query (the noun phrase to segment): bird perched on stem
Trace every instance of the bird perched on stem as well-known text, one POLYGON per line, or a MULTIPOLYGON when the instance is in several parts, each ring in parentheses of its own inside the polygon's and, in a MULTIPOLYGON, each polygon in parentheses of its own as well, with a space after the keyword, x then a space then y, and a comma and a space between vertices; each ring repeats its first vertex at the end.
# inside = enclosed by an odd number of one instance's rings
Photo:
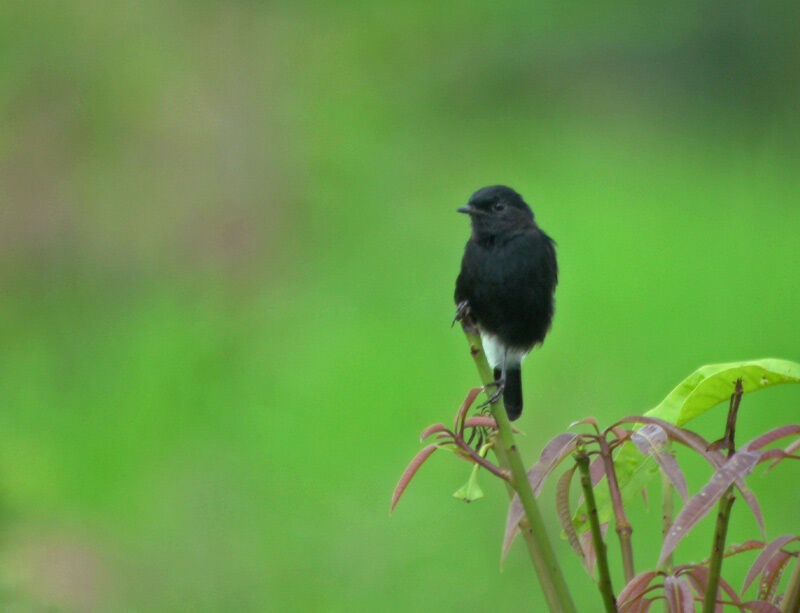
POLYGON ((494 372, 496 391, 488 402, 493 402, 502 395, 509 420, 516 420, 522 412, 521 364, 523 357, 537 344, 542 343, 550 326, 554 309, 554 293, 558 273, 554 242, 535 222, 533 212, 517 192, 506 186, 497 185, 481 188, 457 211, 470 215, 471 235, 466 245, 455 289, 456 320, 470 318, 477 326, 488 361, 494 372))

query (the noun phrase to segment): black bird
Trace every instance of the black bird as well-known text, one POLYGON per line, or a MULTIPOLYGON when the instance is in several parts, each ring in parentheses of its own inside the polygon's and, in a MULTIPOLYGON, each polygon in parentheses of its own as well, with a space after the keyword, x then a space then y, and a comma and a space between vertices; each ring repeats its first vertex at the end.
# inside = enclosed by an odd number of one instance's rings
POLYGON ((505 185, 483 187, 471 195, 467 204, 457 210, 469 215, 471 220, 471 235, 466 244, 454 296, 457 306, 456 319, 470 317, 477 326, 488 361, 493 369, 497 390, 493 400, 502 394, 509 420, 516 420, 522 412, 521 362, 534 345, 542 343, 550 326, 554 309, 554 293, 558 273, 554 241, 535 224, 533 212, 517 192, 505 185))

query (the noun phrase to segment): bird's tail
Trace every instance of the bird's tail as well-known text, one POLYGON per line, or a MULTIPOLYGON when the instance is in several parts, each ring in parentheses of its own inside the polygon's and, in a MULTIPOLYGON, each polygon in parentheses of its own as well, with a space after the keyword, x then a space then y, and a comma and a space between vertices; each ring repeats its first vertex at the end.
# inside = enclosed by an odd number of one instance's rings
POLYGON ((520 417, 523 405, 522 398, 521 373, 520 365, 515 366, 507 366, 505 376, 503 395, 504 403, 509 420, 513 421, 520 417))

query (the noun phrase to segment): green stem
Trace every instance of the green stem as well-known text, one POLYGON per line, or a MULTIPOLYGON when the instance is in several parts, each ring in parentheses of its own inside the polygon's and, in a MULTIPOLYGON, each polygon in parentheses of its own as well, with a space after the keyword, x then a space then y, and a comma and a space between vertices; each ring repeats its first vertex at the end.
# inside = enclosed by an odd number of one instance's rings
POLYGON ((732 486, 723 495, 719 503, 711 557, 709 563, 709 569, 702 613, 714 613, 717 599, 718 587, 722 563, 731 508, 735 498, 732 486))
MULTIPOLYGON (((527 519, 524 515, 520 522, 520 532, 526 543, 529 554, 532 559, 536 554, 538 545, 533 536, 533 532, 529 528, 529 524, 527 519)), ((493 444, 492 448, 497 458, 500 465, 508 471, 509 463, 504 449, 498 440, 496 431, 492 438, 493 444)), ((512 500, 516 493, 510 479, 505 479, 504 483, 506 487, 509 499, 512 500)))
MULTIPOLYGON (((520 499, 525 515, 527 526, 520 522, 520 530, 525 536, 530 555, 549 608, 552 613, 577 613, 553 549, 546 533, 546 527, 529 483, 523 463, 515 442, 513 433, 501 398, 489 406, 497 426, 497 438, 495 449, 499 461, 511 471, 511 482, 520 499)), ((465 328, 464 332, 470 347, 470 352, 475 362, 482 381, 485 385, 493 381, 494 377, 483 352, 480 337, 465 328)))
POLYGON ((784 595, 781 611, 784 613, 798 613, 800 610, 800 555, 795 562, 794 568, 784 595))
POLYGON ((606 548, 599 522, 598 513, 593 491, 589 466, 589 455, 583 449, 574 455, 581 474, 581 485, 583 490, 586 507, 588 513, 590 526, 598 569, 598 587, 601 593, 605 607, 606 613, 617 613, 617 608, 612 586, 608 564, 606 548))

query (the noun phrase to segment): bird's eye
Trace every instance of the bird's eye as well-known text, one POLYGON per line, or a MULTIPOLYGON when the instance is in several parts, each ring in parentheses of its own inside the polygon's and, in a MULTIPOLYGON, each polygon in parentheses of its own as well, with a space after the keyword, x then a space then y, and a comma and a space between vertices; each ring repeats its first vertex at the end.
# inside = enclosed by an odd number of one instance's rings
POLYGON ((493 204, 493 209, 496 211, 500 211, 504 210, 505 206, 504 202, 498 201, 493 204))

